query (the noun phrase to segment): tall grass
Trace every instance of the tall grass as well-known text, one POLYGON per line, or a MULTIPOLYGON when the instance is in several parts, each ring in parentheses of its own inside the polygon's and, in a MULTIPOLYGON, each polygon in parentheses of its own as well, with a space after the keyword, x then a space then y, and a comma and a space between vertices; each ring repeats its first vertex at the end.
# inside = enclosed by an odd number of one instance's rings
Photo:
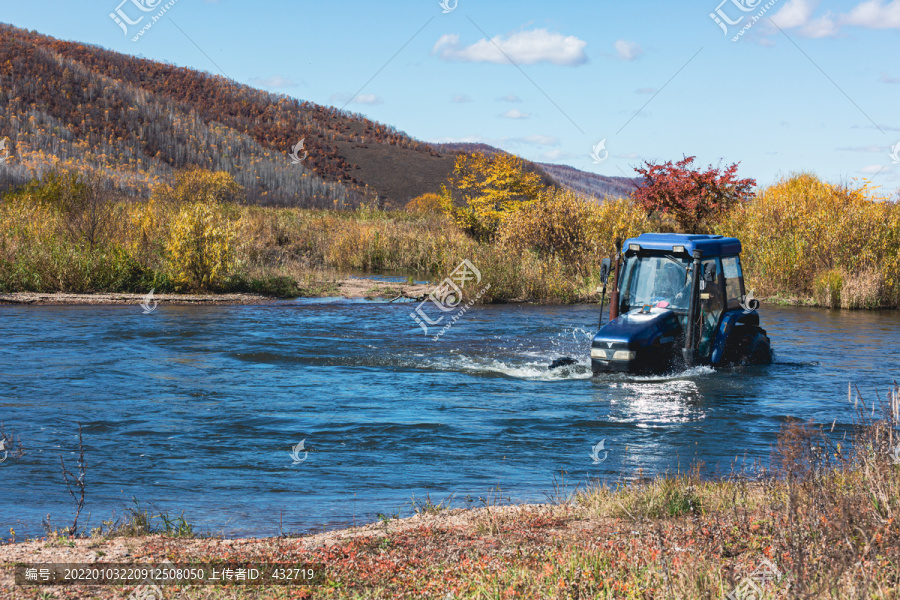
POLYGON ((689 598, 708 597, 710 580, 714 589, 734 589, 756 566, 761 557, 771 560, 787 575, 779 589, 786 598, 894 598, 900 588, 900 441, 900 388, 895 383, 884 396, 863 397, 856 388, 849 390, 848 398, 857 406, 857 416, 848 434, 840 436, 829 428, 800 422, 786 423, 782 429, 769 468, 760 468, 751 479, 744 473, 719 481, 704 480, 696 473, 663 476, 612 490, 603 485, 583 490, 575 501, 596 516, 624 519, 643 532, 681 531, 676 544, 690 549, 697 559, 682 563, 670 573, 666 597, 689 598))
POLYGON ((757 295, 791 297, 810 300, 818 305, 849 308, 897 307, 900 303, 900 206, 884 198, 866 184, 856 187, 826 183, 808 172, 786 178, 760 191, 755 199, 735 209, 720 222, 717 232, 741 238, 744 249, 743 263, 748 285, 757 295))
MULTIPOLYGON (((508 215, 491 241, 475 241, 446 216, 430 210, 388 211, 365 205, 351 211, 342 211, 249 206, 239 202, 240 192, 223 174, 184 173, 175 187, 161 186, 149 201, 116 201, 80 179, 54 174, 6 196, 0 204, 0 292, 145 292, 152 287, 160 291, 252 291, 280 295, 335 293, 335 281, 348 271, 407 273, 434 280, 445 278, 464 258, 473 262, 484 276, 485 302, 520 300, 552 303, 596 300, 600 260, 614 251, 615 243, 645 231, 676 231, 675 223, 664 215, 648 215, 628 199, 590 202, 564 191, 508 215)), ((721 216, 714 232, 741 238, 747 287, 758 296, 793 298, 824 306, 852 308, 900 307, 900 208, 865 185, 855 188, 826 183, 809 174, 799 174, 760 190, 756 198, 721 216)))

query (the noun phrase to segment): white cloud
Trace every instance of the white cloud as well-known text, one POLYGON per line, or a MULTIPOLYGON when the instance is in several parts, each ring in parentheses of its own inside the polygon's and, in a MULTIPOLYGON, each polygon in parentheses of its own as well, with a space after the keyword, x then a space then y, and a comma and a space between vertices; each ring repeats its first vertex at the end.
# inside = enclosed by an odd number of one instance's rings
POLYGON ((533 135, 530 135, 520 139, 524 143, 538 145, 559 145, 559 139, 553 136, 537 134, 533 135))
POLYGON ((630 61, 634 60, 643 54, 643 49, 636 43, 625 40, 619 40, 614 43, 614 47, 619 58, 623 60, 630 61))
POLYGON ((463 94, 452 97, 451 102, 457 104, 474 102, 469 96, 463 94))
POLYGON ((836 148, 839 151, 859 152, 870 153, 878 153, 886 151, 890 151, 891 147, 887 147, 872 145, 867 146, 845 147, 836 148))
POLYGON ((266 78, 253 77, 249 79, 250 83, 256 86, 266 88, 285 88, 298 86, 301 83, 289 78, 278 75, 270 77, 266 78))
POLYGON ((498 35, 490 40, 482 39, 472 45, 463 47, 460 43, 458 34, 444 34, 433 47, 432 52, 444 60, 466 62, 482 62, 498 64, 509 64, 510 59, 517 64, 534 64, 546 62, 557 65, 576 66, 588 62, 584 49, 587 43, 574 36, 565 36, 542 29, 513 33, 507 36, 498 35))
POLYGON ((884 5, 882 0, 867 0, 854 7, 844 19, 846 23, 872 29, 886 29, 891 28, 900 29, 900 0, 893 0, 884 5))
POLYGON ((375 105, 384 103, 382 99, 373 94, 359 94, 351 101, 352 103, 370 105, 375 105))
POLYGON ((879 80, 883 83, 894 84, 900 84, 900 77, 892 77, 884 73, 882 73, 879 80))
POLYGON ((819 0, 789 0, 772 18, 778 27, 783 29, 801 27, 809 23, 813 13, 819 4, 819 0))
POLYGON ((819 18, 813 20, 803 27, 800 31, 805 37, 814 38, 835 37, 839 32, 839 25, 830 12, 819 18))
POLYGON ((337 103, 373 105, 383 104, 383 99, 373 94, 360 94, 352 98, 349 94, 343 93, 330 95, 330 101, 337 103))
POLYGON ((819 4, 819 0, 789 0, 776 15, 772 17, 773 22, 782 29, 792 29, 799 28, 799 34, 808 38, 816 38, 833 37, 838 35, 840 26, 838 20, 829 12, 818 18, 813 19, 813 15, 819 4))
POLYGON ((870 174, 874 175, 882 171, 885 167, 881 165, 876 164, 874 165, 865 166, 858 171, 863 174, 870 174))
POLYGON ((781 29, 797 29, 800 35, 810 38, 834 37, 838 35, 842 26, 850 25, 870 29, 900 29, 900 0, 864 0, 851 9, 848 13, 835 16, 830 11, 817 18, 812 18, 820 0, 790 0, 772 19, 781 29))
POLYGON ((513 108, 500 115, 501 117, 513 119, 526 119, 531 117, 531 114, 520 111, 515 108, 513 108))
POLYGON ((502 98, 499 99, 502 101, 512 103, 518 103, 522 102, 521 98, 513 94, 508 94, 508 95, 502 98))
POLYGON ((559 149, 546 152, 542 154, 542 159, 548 161, 552 161, 569 159, 575 156, 569 152, 559 149))

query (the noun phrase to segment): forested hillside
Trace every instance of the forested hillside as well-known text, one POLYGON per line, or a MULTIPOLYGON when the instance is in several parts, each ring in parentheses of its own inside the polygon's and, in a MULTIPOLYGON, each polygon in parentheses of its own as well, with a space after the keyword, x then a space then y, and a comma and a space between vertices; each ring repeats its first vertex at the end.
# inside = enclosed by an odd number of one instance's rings
POLYGON ((54 39, 6 25, 0 25, 0 139, 7 138, 11 156, 0 176, 5 185, 21 183, 57 165, 95 171, 122 190, 135 195, 145 195, 154 181, 188 165, 228 171, 247 189, 249 200, 267 203, 313 206, 355 205, 365 194, 388 204, 401 204, 420 193, 437 190, 452 169, 454 160, 390 127, 348 112, 257 90, 210 74, 111 52, 97 47, 54 39), (302 138, 308 155, 302 164, 292 164, 288 153, 302 138))
MULTIPOLYGON (((192 167, 227 171, 246 189, 249 202, 308 207, 349 207, 367 198, 388 207, 400 207, 420 194, 438 191, 451 174, 458 152, 501 151, 486 145, 456 144, 428 145, 393 128, 354 113, 252 88, 216 75, 112 52, 95 46, 63 41, 0 23, 0 136, 10 157, 0 170, 0 190, 21 184, 60 166, 96 174, 109 185, 133 196, 146 196, 155 182, 170 179, 176 170, 192 167), (291 162, 290 151, 300 140, 304 141, 301 164, 291 162)), ((605 177, 530 163, 528 169, 540 172, 546 183, 553 184, 548 172, 560 183, 582 193, 605 191, 605 177)), ((624 191, 620 183, 608 186, 615 196, 624 191)))

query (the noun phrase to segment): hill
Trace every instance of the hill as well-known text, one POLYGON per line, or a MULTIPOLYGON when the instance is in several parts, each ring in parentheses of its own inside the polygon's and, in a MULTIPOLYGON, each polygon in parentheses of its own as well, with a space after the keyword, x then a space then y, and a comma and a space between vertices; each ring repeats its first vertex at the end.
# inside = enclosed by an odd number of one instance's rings
MULTIPOLYGON (((421 193, 437 191, 447 180, 458 152, 501 152, 484 144, 429 145, 362 115, 251 88, 217 75, 117 53, 95 46, 61 40, 0 23, 0 140, 8 139, 9 159, 0 170, 0 189, 21 184, 57 166, 93 172, 110 186, 133 196, 146 196, 154 182, 170 178, 174 170, 190 166, 229 171, 245 189, 250 202, 309 207, 346 207, 376 197, 382 206, 399 207, 421 193), (290 150, 303 139, 303 162, 291 162, 290 150)), ((541 173, 546 183, 558 182, 583 194, 618 195, 626 189, 621 181, 556 165, 533 165, 529 167, 541 173)))
POLYGON ((318 206, 348 205, 375 194, 385 204, 400 204, 421 193, 436 190, 452 170, 453 159, 391 127, 345 111, 258 90, 211 74, 112 52, 95 46, 62 41, 0 23, 0 138, 8 137, 11 156, 0 176, 5 186, 20 183, 57 165, 95 171, 129 194, 143 195, 157 179, 170 176, 173 170, 192 165, 229 171, 247 188, 250 200, 266 203, 318 206), (302 138, 307 157, 302 164, 292 164, 288 154, 302 138))

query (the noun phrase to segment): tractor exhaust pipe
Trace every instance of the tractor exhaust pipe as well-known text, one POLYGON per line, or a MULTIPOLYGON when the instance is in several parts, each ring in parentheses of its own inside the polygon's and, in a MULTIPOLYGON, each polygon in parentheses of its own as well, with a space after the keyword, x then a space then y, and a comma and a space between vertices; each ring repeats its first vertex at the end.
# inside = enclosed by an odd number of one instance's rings
POLYGON ((620 248, 622 243, 622 239, 617 239, 615 245, 613 279, 612 290, 610 294, 609 321, 611 321, 619 316, 619 311, 620 293, 619 286, 620 264, 620 248))
POLYGON ((611 258, 604 258, 602 262, 600 274, 602 282, 602 289, 600 301, 599 319, 598 328, 603 326, 603 311, 607 290, 607 286, 611 262, 611 258))
POLYGON ((685 365, 688 369, 693 366, 696 350, 694 346, 695 330, 695 323, 699 306, 700 282, 700 267, 702 255, 702 250, 695 249, 693 253, 693 264, 691 292, 685 335, 685 343, 682 353, 685 365))

